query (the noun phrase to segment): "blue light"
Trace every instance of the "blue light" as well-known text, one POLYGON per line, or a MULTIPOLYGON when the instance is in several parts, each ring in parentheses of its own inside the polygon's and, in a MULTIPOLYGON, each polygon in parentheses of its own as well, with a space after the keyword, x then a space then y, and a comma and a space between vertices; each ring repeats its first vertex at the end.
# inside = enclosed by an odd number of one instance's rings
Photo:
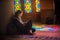
POLYGON ((32 12, 32 10, 29 11, 32 12))
POLYGON ((16 4, 15 0, 14 2, 14 6, 16 4))
POLYGON ((24 4, 26 4, 26 0, 24 0, 24 4))
POLYGON ((35 30, 40 30, 40 28, 35 28, 35 30))
POLYGON ((53 31, 53 28, 48 28, 48 30, 53 31))
POLYGON ((40 8, 40 4, 38 4, 38 8, 40 8))

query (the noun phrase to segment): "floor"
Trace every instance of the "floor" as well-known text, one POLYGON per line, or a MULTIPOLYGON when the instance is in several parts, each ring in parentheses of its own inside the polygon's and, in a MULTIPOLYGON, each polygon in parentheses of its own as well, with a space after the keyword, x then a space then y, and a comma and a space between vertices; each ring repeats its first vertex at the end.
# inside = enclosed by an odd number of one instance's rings
POLYGON ((33 34, 35 35, 15 35, 5 36, 1 39, 6 40, 60 40, 60 32, 47 32, 41 31, 37 31, 33 34))
POLYGON ((36 33, 35 31, 33 35, 16 35, 4 36, 0 36, 1 37, 3 37, 0 39, 7 40, 60 40, 60 26, 58 25, 50 25, 42 24, 44 25, 38 24, 33 24, 34 27, 32 27, 36 29, 36 33), (51 29, 50 29, 48 28, 53 28, 51 29), (51 30, 53 29, 54 29, 55 30, 51 30), (38 28, 40 29, 37 29, 38 28))

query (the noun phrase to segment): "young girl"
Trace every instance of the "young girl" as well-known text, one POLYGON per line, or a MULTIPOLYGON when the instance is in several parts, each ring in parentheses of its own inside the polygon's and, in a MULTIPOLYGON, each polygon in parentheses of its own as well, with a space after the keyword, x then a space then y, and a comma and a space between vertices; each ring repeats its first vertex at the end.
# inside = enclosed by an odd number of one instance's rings
POLYGON ((36 29, 32 29, 32 21, 30 20, 27 22, 23 22, 22 19, 23 11, 22 13, 19 9, 15 14, 12 20, 8 25, 7 30, 7 34, 33 34, 31 33, 36 31, 34 30, 36 29), (32 32, 29 31, 31 30, 32 32))

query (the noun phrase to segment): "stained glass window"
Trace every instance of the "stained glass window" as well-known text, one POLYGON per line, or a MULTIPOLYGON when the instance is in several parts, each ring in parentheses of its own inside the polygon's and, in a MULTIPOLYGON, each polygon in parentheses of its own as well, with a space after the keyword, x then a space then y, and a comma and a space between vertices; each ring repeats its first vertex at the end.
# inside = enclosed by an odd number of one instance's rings
POLYGON ((24 7, 25 13, 31 13, 32 12, 32 8, 31 4, 32 0, 24 0, 24 7))
POLYGON ((40 0, 36 0, 36 12, 39 12, 40 10, 40 0))
POLYGON ((21 5, 20 0, 14 0, 14 9, 15 13, 17 10, 21 10, 21 5))

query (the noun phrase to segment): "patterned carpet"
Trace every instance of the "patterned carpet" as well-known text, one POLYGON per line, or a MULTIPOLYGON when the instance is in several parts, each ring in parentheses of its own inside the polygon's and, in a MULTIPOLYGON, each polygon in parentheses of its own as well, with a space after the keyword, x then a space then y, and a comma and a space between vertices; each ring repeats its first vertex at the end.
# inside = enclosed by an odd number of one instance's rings
POLYGON ((25 35, 25 36, 14 37, 10 37, 4 40, 60 40, 60 37, 50 37, 46 36, 48 37, 44 36, 36 36, 28 35, 30 36, 25 35))
MULTIPOLYGON (((34 26, 34 28, 40 28, 40 29, 37 29, 36 32, 33 35, 13 35, 12 36, 10 35, 10 36, 0 36, 0 38, 2 38, 2 40, 60 40, 60 26, 59 26, 59 29, 58 26, 54 25, 52 26, 52 25, 47 25, 47 26, 46 25, 37 25, 37 27, 34 26), (53 28, 54 30, 52 30, 50 29, 48 30, 48 28, 53 28), (41 29, 41 28, 43 28, 41 29)), ((1 39, 0 40, 1 40, 1 39)))
POLYGON ((60 32, 47 32, 41 31, 37 31, 32 35, 15 35, 5 36, 1 39, 4 40, 60 40, 60 32))

